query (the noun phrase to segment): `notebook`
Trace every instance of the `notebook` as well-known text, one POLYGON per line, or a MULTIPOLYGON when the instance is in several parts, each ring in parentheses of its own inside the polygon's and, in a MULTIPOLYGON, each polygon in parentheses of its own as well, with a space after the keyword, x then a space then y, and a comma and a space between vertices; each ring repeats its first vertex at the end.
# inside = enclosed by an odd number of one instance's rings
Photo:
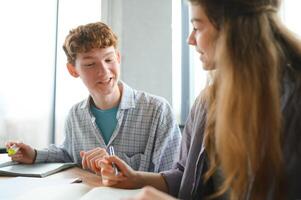
POLYGON ((73 163, 48 163, 28 164, 19 164, 14 162, 8 161, 10 162, 1 163, 0 168, 0 176, 15 176, 36 177, 44 177, 74 166, 77 164, 73 163))

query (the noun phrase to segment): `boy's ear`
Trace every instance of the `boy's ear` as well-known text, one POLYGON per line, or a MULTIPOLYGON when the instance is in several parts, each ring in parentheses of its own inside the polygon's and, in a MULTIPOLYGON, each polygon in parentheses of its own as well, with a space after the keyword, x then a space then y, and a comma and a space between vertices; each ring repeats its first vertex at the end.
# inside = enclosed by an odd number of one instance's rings
POLYGON ((79 75, 76 70, 74 65, 70 63, 67 63, 66 65, 69 72, 71 76, 75 77, 75 78, 79 77, 79 75))

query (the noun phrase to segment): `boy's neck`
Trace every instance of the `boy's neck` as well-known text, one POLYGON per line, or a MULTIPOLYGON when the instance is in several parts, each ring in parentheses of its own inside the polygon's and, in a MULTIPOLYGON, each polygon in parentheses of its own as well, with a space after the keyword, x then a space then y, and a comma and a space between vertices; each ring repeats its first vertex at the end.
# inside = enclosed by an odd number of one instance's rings
POLYGON ((100 109, 103 110, 107 110, 118 106, 121 100, 121 96, 122 92, 121 88, 118 85, 115 90, 117 90, 110 95, 104 96, 91 95, 95 106, 100 109))

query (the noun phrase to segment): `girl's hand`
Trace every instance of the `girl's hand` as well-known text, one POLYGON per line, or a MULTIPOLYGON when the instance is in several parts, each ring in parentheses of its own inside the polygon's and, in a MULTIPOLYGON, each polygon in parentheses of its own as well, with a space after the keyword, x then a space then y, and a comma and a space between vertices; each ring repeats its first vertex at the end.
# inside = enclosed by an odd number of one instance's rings
POLYGON ((133 169, 117 156, 107 156, 97 162, 97 165, 101 168, 102 184, 106 186, 112 186, 122 188, 130 188, 132 189, 141 187, 139 184, 138 172, 134 171, 133 169), (119 171, 117 176, 112 166, 112 165, 113 162, 118 169, 119 171))

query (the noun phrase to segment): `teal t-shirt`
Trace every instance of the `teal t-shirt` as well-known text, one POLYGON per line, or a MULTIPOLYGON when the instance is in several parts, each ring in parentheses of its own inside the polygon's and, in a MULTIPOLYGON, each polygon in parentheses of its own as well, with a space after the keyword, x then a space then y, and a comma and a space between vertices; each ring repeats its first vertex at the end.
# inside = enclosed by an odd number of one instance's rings
POLYGON ((106 110, 102 110, 97 108, 93 105, 91 105, 91 111, 95 118, 95 121, 102 134, 104 140, 107 145, 116 127, 117 123, 116 114, 117 116, 118 107, 116 107, 106 110))

